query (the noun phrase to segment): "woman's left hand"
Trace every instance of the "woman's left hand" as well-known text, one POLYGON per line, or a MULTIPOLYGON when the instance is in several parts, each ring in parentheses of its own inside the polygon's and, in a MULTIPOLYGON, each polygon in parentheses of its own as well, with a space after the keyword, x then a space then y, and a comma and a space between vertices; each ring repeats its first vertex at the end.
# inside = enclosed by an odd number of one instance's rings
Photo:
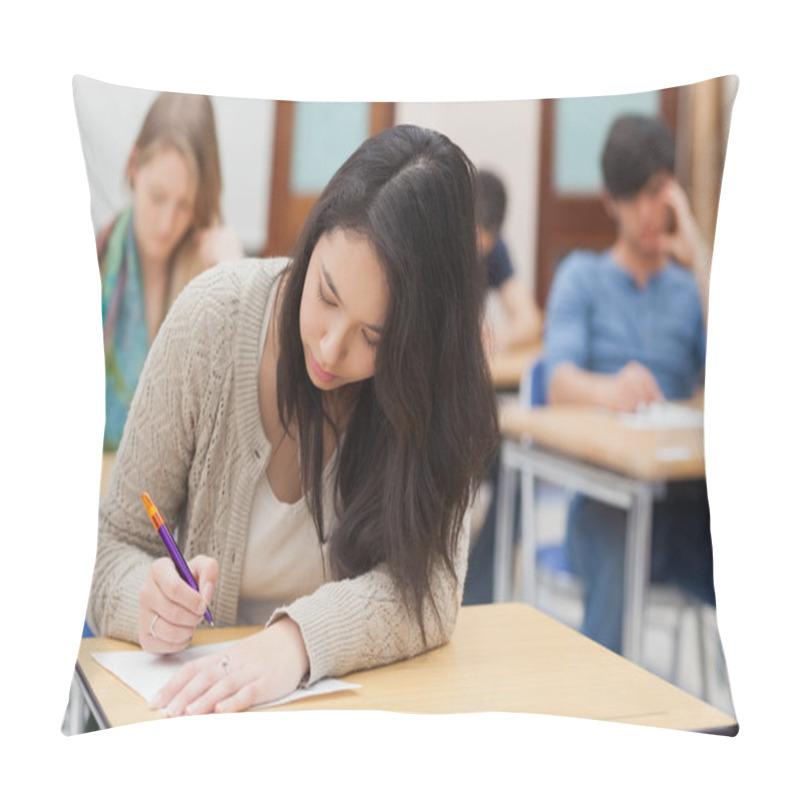
POLYGON ((256 705, 281 698, 295 690, 309 669, 309 660, 300 630, 296 623, 288 617, 284 617, 258 633, 233 643, 222 652, 188 663, 161 689, 152 702, 153 708, 165 708, 168 716, 174 716, 241 711, 256 705))

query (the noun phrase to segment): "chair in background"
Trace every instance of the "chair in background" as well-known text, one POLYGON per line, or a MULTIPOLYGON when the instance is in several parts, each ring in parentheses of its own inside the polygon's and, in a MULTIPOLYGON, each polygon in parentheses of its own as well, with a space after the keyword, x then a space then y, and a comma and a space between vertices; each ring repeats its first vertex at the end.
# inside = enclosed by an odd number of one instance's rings
MULTIPOLYGON (((583 590, 580 578, 571 570, 565 540, 540 544, 538 540, 534 498, 539 489, 532 475, 523 473, 520 478, 520 490, 522 494, 521 524, 524 528, 521 538, 521 556, 524 565, 535 564, 534 570, 522 568, 522 592, 524 601, 537 607, 543 607, 541 593, 542 586, 554 594, 583 603, 583 590)), ((673 683, 677 683, 682 655, 683 625, 687 615, 694 616, 698 640, 697 645, 702 698, 708 699, 709 692, 707 666, 708 659, 702 602, 677 587, 661 584, 652 584, 648 587, 647 602, 649 608, 670 609, 675 621, 672 632, 672 659, 669 678, 673 683)), ((529 407, 545 405, 547 401, 544 380, 544 361, 538 358, 529 366, 520 383, 519 400, 522 405, 529 407)))
POLYGON ((519 392, 519 402, 524 406, 529 407, 545 405, 547 401, 544 380, 544 361, 540 358, 536 358, 529 366, 523 375, 520 381, 519 392))

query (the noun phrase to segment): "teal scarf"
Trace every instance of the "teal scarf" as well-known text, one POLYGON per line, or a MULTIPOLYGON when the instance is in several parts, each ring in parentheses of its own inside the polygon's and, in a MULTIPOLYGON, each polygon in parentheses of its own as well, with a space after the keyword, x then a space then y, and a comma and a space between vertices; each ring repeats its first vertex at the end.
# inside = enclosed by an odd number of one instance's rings
POLYGON ((115 451, 119 445, 128 412, 149 347, 142 278, 138 251, 133 230, 133 213, 131 208, 121 214, 98 239, 98 257, 100 265, 102 292, 102 314, 104 337, 106 384, 106 413, 103 451, 115 451))

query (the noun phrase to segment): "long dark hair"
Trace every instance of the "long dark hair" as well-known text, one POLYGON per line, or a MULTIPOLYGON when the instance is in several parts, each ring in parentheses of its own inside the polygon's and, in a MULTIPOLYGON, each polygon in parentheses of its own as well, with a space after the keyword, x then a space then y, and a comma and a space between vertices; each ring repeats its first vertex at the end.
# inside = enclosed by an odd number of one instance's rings
POLYGON ((279 324, 280 350, 277 381, 279 409, 285 429, 295 421, 299 439, 303 488, 322 543, 325 529, 322 495, 324 426, 333 425, 339 443, 336 485, 336 523, 330 535, 330 564, 336 578, 355 577, 383 563, 416 615, 424 638, 423 607, 428 599, 437 617, 429 580, 434 564, 444 562, 455 581, 454 555, 458 534, 486 460, 497 443, 496 405, 481 338, 485 282, 478 266, 474 209, 475 168, 460 149, 440 133, 406 125, 390 128, 365 141, 334 175, 314 206, 294 248, 286 276, 279 324), (300 304, 310 256, 320 236, 338 229, 366 236, 382 264, 389 289, 388 308, 377 353, 374 377, 360 383, 343 431, 338 429, 323 407, 323 393, 308 379, 299 331, 300 304))

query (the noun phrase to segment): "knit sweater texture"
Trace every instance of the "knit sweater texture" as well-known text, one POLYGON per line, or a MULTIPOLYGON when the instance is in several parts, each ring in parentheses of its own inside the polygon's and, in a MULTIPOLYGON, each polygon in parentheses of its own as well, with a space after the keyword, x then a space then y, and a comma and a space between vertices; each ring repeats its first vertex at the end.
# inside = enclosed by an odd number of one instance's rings
MULTIPOLYGON (((217 625, 234 625, 256 481, 270 463, 271 447, 262 427, 258 395, 259 339, 270 291, 286 263, 284 259, 234 261, 211 269, 192 281, 175 302, 148 354, 110 479, 99 509, 98 543, 87 618, 91 627, 102 635, 138 642, 139 594, 153 561, 166 552, 142 505, 141 492, 149 492, 176 536, 187 560, 201 553, 217 560, 221 569, 210 607, 217 625)), ((300 627, 311 664, 306 683, 388 663, 421 653, 425 646, 413 609, 407 607, 387 569, 382 565, 356 578, 324 582, 317 590, 276 610, 267 624, 287 614, 300 627)), ((454 558, 456 581, 442 564, 431 571, 430 582, 436 613, 429 602, 423 610, 428 648, 446 643, 454 629, 466 570, 469 530, 465 519, 454 558)))

